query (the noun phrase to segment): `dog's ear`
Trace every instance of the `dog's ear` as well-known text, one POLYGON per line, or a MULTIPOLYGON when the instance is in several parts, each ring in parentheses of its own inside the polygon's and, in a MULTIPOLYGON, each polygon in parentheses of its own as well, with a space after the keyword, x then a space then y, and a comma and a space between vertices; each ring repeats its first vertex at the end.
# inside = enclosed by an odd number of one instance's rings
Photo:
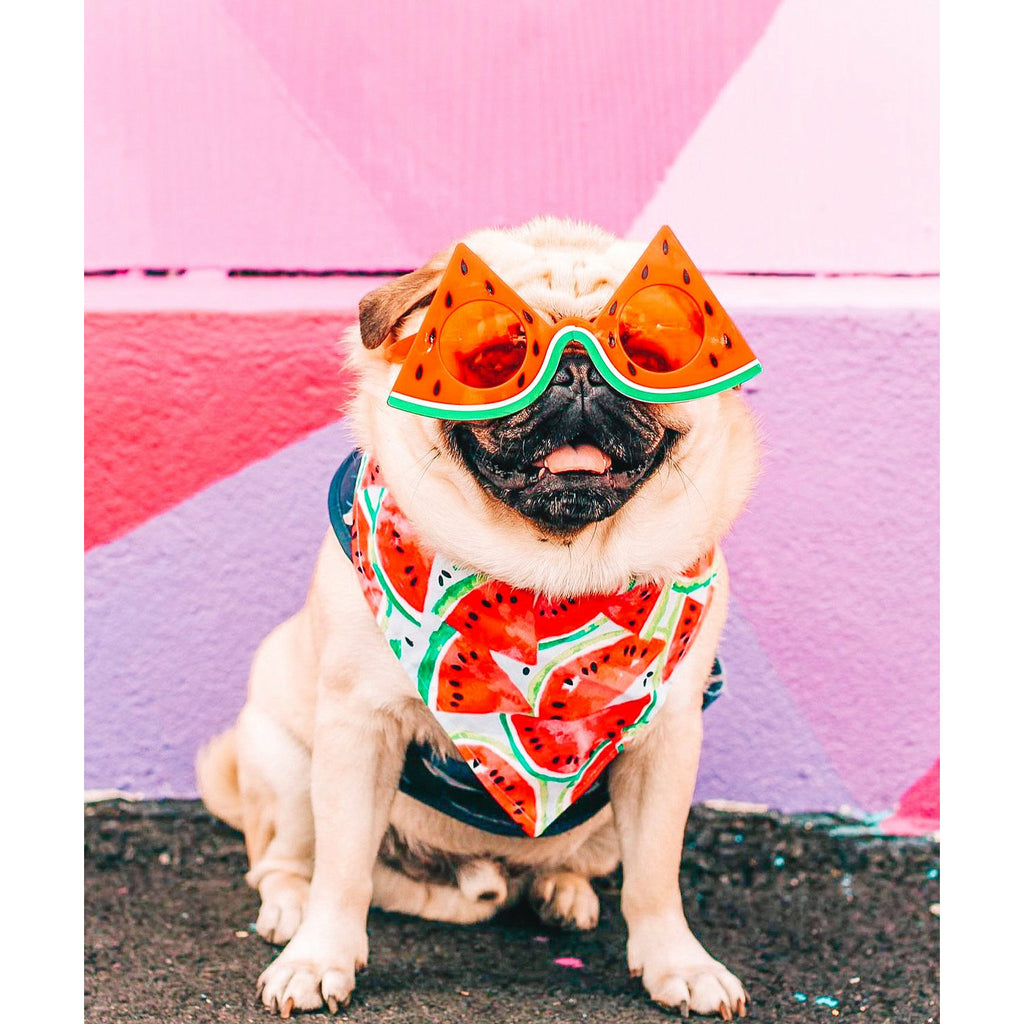
POLYGON ((426 307, 431 301, 450 258, 454 246, 434 255, 420 268, 379 287, 362 298, 359 303, 359 318, 362 343, 366 348, 374 349, 380 346, 394 330, 397 324, 415 310, 426 307))

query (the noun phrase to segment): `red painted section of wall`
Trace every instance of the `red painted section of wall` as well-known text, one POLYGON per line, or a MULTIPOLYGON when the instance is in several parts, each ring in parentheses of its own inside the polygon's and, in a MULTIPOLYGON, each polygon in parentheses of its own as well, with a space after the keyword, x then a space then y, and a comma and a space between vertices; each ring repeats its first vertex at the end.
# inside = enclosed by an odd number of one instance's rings
POLYGON ((203 488, 338 418, 348 389, 337 340, 355 314, 293 314, 155 313, 89 314, 85 322, 85 543, 87 549, 118 537, 203 488))
POLYGON ((940 762, 937 758, 931 768, 908 789, 900 799, 894 814, 881 823, 881 828, 884 833, 892 835, 919 835, 938 831, 940 824, 940 762))

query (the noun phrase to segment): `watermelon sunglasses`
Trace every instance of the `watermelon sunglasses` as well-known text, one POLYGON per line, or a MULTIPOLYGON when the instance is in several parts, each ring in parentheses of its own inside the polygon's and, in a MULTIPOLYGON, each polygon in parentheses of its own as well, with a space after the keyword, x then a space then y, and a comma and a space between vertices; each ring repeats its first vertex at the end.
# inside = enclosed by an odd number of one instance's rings
POLYGON ((605 380, 621 393, 644 402, 669 403, 691 400, 737 386, 761 372, 761 365, 668 226, 662 228, 594 321, 570 317, 551 323, 535 311, 463 244, 457 245, 417 333, 385 344, 385 357, 402 365, 387 404, 410 413, 456 420, 479 420, 508 415, 532 404, 547 387, 567 346, 583 347, 605 380))

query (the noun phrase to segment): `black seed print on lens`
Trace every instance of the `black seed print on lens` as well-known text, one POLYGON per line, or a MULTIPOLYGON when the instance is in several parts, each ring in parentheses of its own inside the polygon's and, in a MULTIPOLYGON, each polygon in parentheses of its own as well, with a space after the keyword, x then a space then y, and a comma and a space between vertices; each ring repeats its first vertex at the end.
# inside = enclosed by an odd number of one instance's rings
POLYGON ((485 281, 485 287, 489 295, 494 295, 494 290, 493 286, 490 281, 485 281))
POLYGON ((632 362, 627 362, 628 369, 631 375, 636 376, 636 368, 632 362))
POLYGON ((726 348, 731 348, 732 344, 731 340, 727 334, 723 333, 723 342, 726 348))
POLYGON ((423 373, 423 369, 424 369, 422 364, 419 364, 415 373, 415 378, 418 380, 422 379, 423 373))
POLYGON ((669 246, 667 240, 663 240, 662 246, 662 250, 665 255, 667 255, 669 251, 669 246))
POLYGON ((618 302, 614 301, 609 309, 609 314, 612 315, 616 314, 618 302))
POLYGON ((434 396, 439 396, 441 388, 440 381, 436 381, 433 387, 433 392, 434 396))
POLYGON ((683 274, 683 279, 685 284, 690 284, 690 276, 688 270, 684 269, 683 274))
POLYGON ((710 354, 710 361, 713 367, 718 367, 718 359, 714 354, 710 354))
POLYGON ((446 293, 445 302, 446 307, 450 308, 452 305, 452 296, 450 292, 446 293))
POLYGON ((433 345, 436 339, 436 329, 432 328, 428 336, 428 345, 433 345))
POLYGON ((649 273, 649 266, 645 265, 642 270, 641 275, 642 279, 647 280, 649 273))
POLYGON ((464 258, 460 263, 460 268, 463 275, 468 274, 468 267, 464 258))
POLYGON ((524 386, 525 380, 525 374, 520 374, 517 380, 517 386, 521 388, 524 386))
POLYGON ((711 305, 708 301, 704 301, 704 306, 706 313, 711 317, 714 313, 713 309, 711 305))
POLYGON ((529 324, 533 324, 533 318, 530 313, 523 309, 523 317, 525 321, 529 324))

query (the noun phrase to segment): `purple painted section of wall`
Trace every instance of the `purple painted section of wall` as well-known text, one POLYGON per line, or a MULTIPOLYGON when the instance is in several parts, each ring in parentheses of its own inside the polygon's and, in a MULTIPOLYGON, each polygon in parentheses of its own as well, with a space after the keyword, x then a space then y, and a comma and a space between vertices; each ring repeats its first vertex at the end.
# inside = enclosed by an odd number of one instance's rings
MULTIPOLYGON (((800 710, 763 651, 740 602, 732 598, 719 653, 726 672, 726 686, 722 696, 705 714, 705 735, 696 793, 697 800, 724 799, 762 803, 790 812, 830 809, 852 804, 850 794, 800 710)), ((731 548, 726 551, 732 563, 731 548)))
MULTIPOLYGON (((885 810, 934 760, 938 749, 937 314, 888 308, 880 311, 735 314, 767 369, 747 392, 762 422, 767 448, 765 469, 753 502, 726 544, 733 575, 734 606, 722 649, 731 693, 711 709, 699 795, 766 802, 786 810, 834 808, 846 803, 865 811, 885 810)), ((139 789, 151 795, 191 794, 193 752, 203 740, 230 720, 242 703, 249 660, 262 635, 303 600, 318 543, 326 526, 324 494, 331 473, 350 442, 342 425, 334 425, 238 473, 87 557, 87 785, 139 789)))
POLYGON ((762 421, 768 449, 763 476, 749 509, 728 542, 735 596, 755 630, 760 644, 861 808, 883 809, 931 765, 938 751, 938 314, 933 312, 891 310, 875 312, 737 317, 766 369, 749 391, 762 421))
POLYGON ((344 425, 335 424, 211 487, 117 541, 88 553, 86 560, 85 678, 86 787, 137 790, 152 796, 194 795, 192 764, 199 745, 233 720, 244 701, 250 659, 265 633, 303 604, 319 545, 328 526, 325 495, 332 473, 352 444, 344 425))

